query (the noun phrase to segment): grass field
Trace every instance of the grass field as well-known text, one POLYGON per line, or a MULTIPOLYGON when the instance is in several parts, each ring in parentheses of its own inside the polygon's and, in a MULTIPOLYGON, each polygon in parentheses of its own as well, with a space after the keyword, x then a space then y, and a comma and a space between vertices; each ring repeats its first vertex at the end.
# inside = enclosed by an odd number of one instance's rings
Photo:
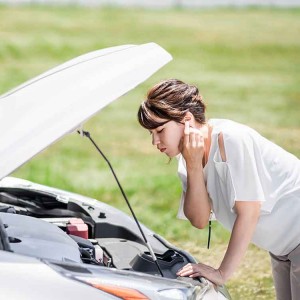
MULTIPOLYGON (((176 161, 168 163, 168 159, 157 152, 151 145, 149 134, 137 125, 136 111, 148 88, 159 79, 175 77, 198 85, 208 106, 208 117, 228 118, 245 123, 255 128, 263 134, 299 157, 300 153, 300 38, 300 10, 255 9, 157 10, 127 10, 108 8, 94 9, 38 7, 9 8, 0 6, 0 94, 47 69, 86 52, 101 48, 122 44, 155 42, 161 45, 173 55, 174 60, 139 87, 105 109, 87 123, 86 127, 110 160, 140 220, 176 245, 187 249, 199 260, 217 267, 221 260, 227 245, 229 234, 217 224, 213 224, 211 250, 206 249, 207 230, 195 230, 187 222, 175 219, 180 193, 180 183, 176 174, 176 161)), ((87 140, 72 133, 45 151, 16 171, 13 175, 40 183, 66 189, 96 198, 129 212, 107 167, 87 140)), ((251 246, 241 266, 227 285, 233 299, 274 299, 274 290, 271 277, 269 258, 266 252, 251 246)))

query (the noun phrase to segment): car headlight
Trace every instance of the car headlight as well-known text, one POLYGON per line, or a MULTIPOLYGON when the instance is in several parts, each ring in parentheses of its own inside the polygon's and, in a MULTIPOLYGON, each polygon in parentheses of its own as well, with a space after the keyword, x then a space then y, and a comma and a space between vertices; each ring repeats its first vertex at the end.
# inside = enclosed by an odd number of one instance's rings
MULTIPOLYGON (((82 276, 74 276, 70 277, 81 282, 89 285, 102 291, 117 297, 124 300, 133 300, 131 299, 140 300, 147 300, 151 298, 141 292, 137 286, 126 286, 107 281, 102 280, 96 277, 82 276)), ((207 287, 194 286, 189 288, 170 288, 164 289, 157 291, 152 291, 162 300, 202 300, 207 291, 207 287)))
POLYGON ((192 288, 180 289, 166 289, 159 291, 159 295, 163 297, 163 299, 184 300, 201 300, 205 294, 207 290, 207 288, 201 288, 198 286, 196 286, 192 288))
POLYGON ((167 299, 182 300, 186 300, 188 299, 187 292, 186 290, 176 289, 166 289, 158 292, 160 296, 162 296, 167 299))

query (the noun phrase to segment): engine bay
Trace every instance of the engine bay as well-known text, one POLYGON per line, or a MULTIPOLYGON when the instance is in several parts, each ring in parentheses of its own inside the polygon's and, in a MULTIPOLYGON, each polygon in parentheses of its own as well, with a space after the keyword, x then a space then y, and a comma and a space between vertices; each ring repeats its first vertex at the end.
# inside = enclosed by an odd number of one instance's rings
MULTIPOLYGON (((124 213, 101 202, 93 205, 83 199, 56 194, 43 191, 31 190, 20 188, 6 188, 0 187, 0 219, 2 223, 0 227, 2 239, 6 236, 8 250, 16 253, 48 260, 98 265, 121 270, 130 270, 155 275, 160 275, 146 244, 142 239, 133 220, 124 213)), ((154 234, 145 227, 148 241, 151 243, 164 277, 171 278, 177 278, 176 273, 182 266, 189 262, 193 262, 193 258, 187 253, 174 247, 158 235, 154 234)))

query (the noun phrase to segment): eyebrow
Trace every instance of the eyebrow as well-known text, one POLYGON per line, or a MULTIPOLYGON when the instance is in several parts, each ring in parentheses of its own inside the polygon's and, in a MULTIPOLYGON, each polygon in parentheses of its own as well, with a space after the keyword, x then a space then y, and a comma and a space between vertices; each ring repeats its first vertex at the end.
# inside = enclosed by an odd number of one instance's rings
POLYGON ((156 127, 152 129, 148 129, 148 130, 150 133, 151 134, 152 133, 151 130, 155 130, 160 127, 166 124, 171 121, 173 120, 169 120, 161 123, 159 123, 161 124, 156 127))
POLYGON ((166 124, 171 121, 173 120, 168 120, 164 122, 163 122, 158 126, 157 127, 157 128, 166 124))

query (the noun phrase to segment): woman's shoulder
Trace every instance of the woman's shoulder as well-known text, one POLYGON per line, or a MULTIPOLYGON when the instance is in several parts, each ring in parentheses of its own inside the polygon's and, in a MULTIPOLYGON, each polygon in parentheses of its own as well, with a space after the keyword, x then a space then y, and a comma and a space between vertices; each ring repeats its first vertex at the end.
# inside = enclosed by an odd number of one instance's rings
POLYGON ((251 134, 258 134, 255 130, 248 126, 244 124, 236 122, 231 120, 225 119, 209 119, 208 124, 212 126, 213 130, 213 134, 217 134, 218 136, 221 132, 224 136, 228 137, 232 136, 234 137, 246 135, 251 134))
POLYGON ((255 145, 255 147, 264 143, 262 142, 264 139, 259 133, 250 127, 246 125, 230 120, 225 119, 213 119, 208 122, 213 127, 212 134, 212 139, 215 145, 220 145, 220 143, 224 145, 227 150, 232 149, 240 150, 245 147, 249 147, 251 148, 255 145))

